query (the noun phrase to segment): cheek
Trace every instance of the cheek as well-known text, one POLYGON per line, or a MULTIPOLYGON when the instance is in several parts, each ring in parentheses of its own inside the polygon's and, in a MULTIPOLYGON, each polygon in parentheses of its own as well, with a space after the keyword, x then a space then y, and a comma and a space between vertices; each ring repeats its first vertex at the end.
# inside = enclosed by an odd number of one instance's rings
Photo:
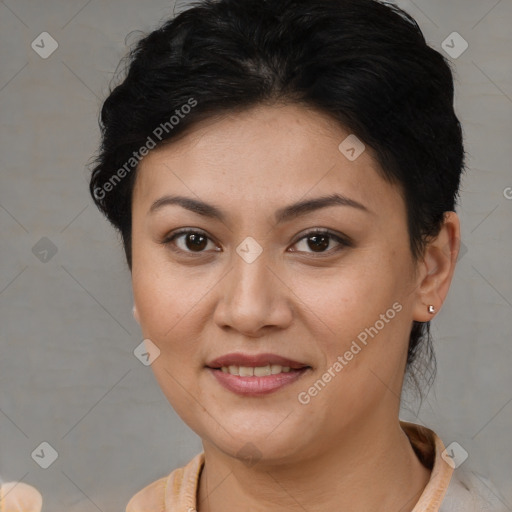
POLYGON ((356 396, 361 384, 368 385, 368 379, 376 380, 371 371, 386 380, 393 379, 403 361, 403 354, 407 347, 409 326, 402 288, 404 273, 399 271, 400 266, 391 253, 387 261, 383 258, 376 259, 373 255, 383 252, 368 251, 335 270, 332 274, 320 278, 305 274, 296 277, 294 291, 298 297, 304 298, 304 311, 309 319, 309 328, 320 350, 324 355, 320 372, 327 371, 330 367, 337 375, 333 389, 339 385, 345 389, 349 382, 356 396), (337 361, 342 365, 332 368, 337 361))
MULTIPOLYGON (((213 277, 206 275, 202 278, 192 276, 183 271, 169 268, 159 268, 154 265, 144 267, 144 271, 134 272, 132 279, 134 298, 140 318, 140 323, 144 338, 150 339, 160 350, 160 356, 153 364, 153 369, 164 391, 178 395, 169 373, 181 382, 191 383, 204 364, 205 327, 211 324, 212 311, 207 302, 207 291, 219 281, 213 277)), ((176 395, 173 400, 180 400, 176 395)))
POLYGON ((392 269, 382 269, 377 261, 365 262, 363 258, 358 257, 359 261, 347 262, 328 273, 297 272, 291 282, 294 282, 293 291, 304 305, 306 311, 311 311, 312 317, 318 325, 322 325, 328 337, 336 342, 338 336, 340 341, 347 337, 356 335, 367 326, 371 325, 400 298, 396 284, 397 280, 394 276, 392 269))
POLYGON ((151 365, 152 370, 159 385, 168 400, 187 423, 195 414, 191 405, 191 393, 195 396, 199 392, 194 386, 197 373, 201 368, 199 338, 197 331, 198 322, 194 317, 194 311, 192 301, 184 283, 178 278, 167 275, 153 266, 140 266, 140 259, 133 267, 132 283, 135 303, 139 312, 141 327, 144 337, 149 339, 160 349, 160 354, 151 365))
POLYGON ((162 338, 183 315, 182 311, 185 307, 184 303, 179 299, 183 297, 185 288, 187 284, 180 278, 180 272, 172 272, 168 264, 164 261, 163 252, 160 247, 153 247, 154 242, 145 237, 139 235, 134 229, 133 238, 132 269, 132 284, 134 300, 141 319, 141 326, 157 338, 162 338))
POLYGON ((151 339, 162 350, 169 350, 169 344, 165 341, 175 339, 179 334, 180 329, 186 324, 187 313, 191 308, 190 299, 191 295, 186 288, 187 284, 183 280, 167 271, 162 271, 161 267, 148 259, 134 254, 132 278, 132 285, 135 304, 137 308, 144 337, 151 339))

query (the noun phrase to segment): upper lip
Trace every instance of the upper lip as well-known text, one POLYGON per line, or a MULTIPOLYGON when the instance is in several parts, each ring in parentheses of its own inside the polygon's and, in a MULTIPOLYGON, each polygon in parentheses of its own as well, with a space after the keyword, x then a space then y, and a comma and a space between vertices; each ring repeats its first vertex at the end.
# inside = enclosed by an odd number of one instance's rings
POLYGON ((232 365, 237 366, 256 367, 260 367, 274 364, 297 369, 308 367, 309 365, 278 355, 269 353, 256 354, 230 353, 221 356, 207 363, 206 366, 212 368, 217 368, 226 367, 232 365))

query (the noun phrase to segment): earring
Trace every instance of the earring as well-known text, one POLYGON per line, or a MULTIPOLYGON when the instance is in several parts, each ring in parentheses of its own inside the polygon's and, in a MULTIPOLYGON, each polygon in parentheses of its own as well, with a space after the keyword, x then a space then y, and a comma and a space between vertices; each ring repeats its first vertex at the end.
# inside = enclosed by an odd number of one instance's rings
POLYGON ((435 313, 435 307, 433 305, 429 305, 428 308, 428 312, 431 314, 435 313))

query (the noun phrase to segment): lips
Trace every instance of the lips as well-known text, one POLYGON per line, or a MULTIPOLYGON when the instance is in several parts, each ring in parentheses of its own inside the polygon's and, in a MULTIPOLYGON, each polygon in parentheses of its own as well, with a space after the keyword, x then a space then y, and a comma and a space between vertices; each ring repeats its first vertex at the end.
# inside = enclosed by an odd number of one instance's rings
POLYGON ((207 363, 206 366, 213 369, 220 369, 223 367, 235 366, 242 367, 263 367, 269 365, 279 365, 282 367, 288 367, 293 370, 298 370, 310 367, 307 364, 274 354, 268 353, 254 355, 239 353, 231 353, 219 357, 207 363))
POLYGON ((295 382, 311 369, 310 365, 275 354, 266 353, 254 355, 238 353, 232 353, 217 358, 211 361, 206 366, 206 370, 226 389, 241 396, 261 396, 275 392, 295 382))

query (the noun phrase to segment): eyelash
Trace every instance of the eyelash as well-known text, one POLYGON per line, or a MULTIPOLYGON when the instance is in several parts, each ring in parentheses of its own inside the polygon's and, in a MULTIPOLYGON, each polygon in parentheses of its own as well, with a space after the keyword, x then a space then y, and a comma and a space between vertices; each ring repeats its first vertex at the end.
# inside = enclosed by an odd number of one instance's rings
MULTIPOLYGON (((331 249, 318 253, 310 252, 305 253, 314 257, 321 257, 327 255, 331 255, 341 250, 345 247, 352 247, 353 245, 352 241, 326 229, 314 229, 304 234, 291 245, 295 245, 304 239, 315 235, 328 236, 340 244, 339 248, 331 249)), ((169 247, 172 251, 189 255, 192 257, 198 257, 204 255, 205 251, 194 252, 192 251, 185 251, 176 247, 172 242, 177 238, 183 235, 194 234, 201 235, 212 241, 206 233, 200 230, 194 229, 182 229, 165 237, 161 242, 164 245, 169 247)), ((303 251, 292 251, 295 252, 305 252, 303 251)))

